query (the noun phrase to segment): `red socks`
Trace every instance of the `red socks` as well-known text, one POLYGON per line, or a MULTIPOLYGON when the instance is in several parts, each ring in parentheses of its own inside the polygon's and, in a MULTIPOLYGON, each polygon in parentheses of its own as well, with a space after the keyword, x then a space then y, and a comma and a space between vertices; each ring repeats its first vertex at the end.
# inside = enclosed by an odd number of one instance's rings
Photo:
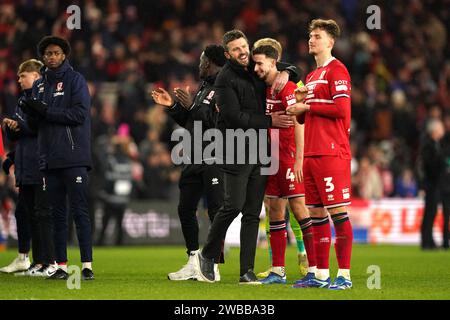
POLYGON ((318 269, 329 269, 329 254, 331 243, 331 229, 329 221, 328 216, 326 217, 312 218, 313 229, 313 233, 317 266, 318 269))
POLYGON ((316 259, 316 255, 315 251, 314 242, 313 228, 312 225, 313 223, 311 218, 306 218, 299 221, 298 221, 302 232, 303 234, 303 239, 305 246, 309 267, 312 267, 317 265, 316 259))
POLYGON ((334 224, 336 236, 335 248, 338 265, 340 269, 350 269, 350 265, 352 249, 353 235, 352 226, 347 214, 347 212, 331 215, 334 224))
POLYGON ((286 221, 280 221, 270 222, 270 241, 272 253, 272 267, 285 267, 285 254, 287 242, 286 221))

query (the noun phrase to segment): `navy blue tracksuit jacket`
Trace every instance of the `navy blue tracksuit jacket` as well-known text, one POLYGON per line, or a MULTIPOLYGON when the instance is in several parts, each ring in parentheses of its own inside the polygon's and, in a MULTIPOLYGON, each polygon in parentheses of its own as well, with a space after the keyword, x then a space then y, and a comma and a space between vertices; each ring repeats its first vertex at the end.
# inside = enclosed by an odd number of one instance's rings
POLYGON ((45 173, 50 204, 53 216, 54 228, 54 237, 56 262, 63 264, 67 262, 67 236, 68 232, 67 219, 67 197, 75 221, 82 262, 92 262, 92 247, 91 224, 89 213, 88 195, 89 191, 87 171, 91 169, 92 164, 91 151, 90 97, 85 79, 81 74, 73 70, 66 59, 57 69, 42 68, 42 77, 33 84, 33 97, 46 103, 48 107, 45 118, 38 120, 39 167, 45 173))
POLYGON ((70 66, 66 59, 63 64, 55 71, 44 67, 42 71, 42 78, 33 83, 33 97, 46 103, 49 107, 47 112, 46 119, 39 124, 39 134, 38 138, 39 150, 39 164, 41 170, 77 167, 86 167, 90 169, 92 165, 91 150, 90 97, 84 77, 70 66))

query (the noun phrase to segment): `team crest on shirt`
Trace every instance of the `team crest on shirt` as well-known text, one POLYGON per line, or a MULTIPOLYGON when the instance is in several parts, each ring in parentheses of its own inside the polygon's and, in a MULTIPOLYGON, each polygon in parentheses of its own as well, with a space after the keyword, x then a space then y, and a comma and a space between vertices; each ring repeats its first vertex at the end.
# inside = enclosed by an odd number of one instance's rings
POLYGON ((203 101, 203 103, 208 104, 210 104, 210 102, 214 96, 215 92, 213 89, 211 92, 210 90, 210 92, 203 101))
POLYGON ((56 86, 56 91, 53 95, 53 97, 60 96, 60 95, 64 95, 63 86, 63 82, 58 82, 56 86))
POLYGON ((215 92, 213 89, 208 95, 206 98, 209 100, 211 100, 214 96, 215 92))

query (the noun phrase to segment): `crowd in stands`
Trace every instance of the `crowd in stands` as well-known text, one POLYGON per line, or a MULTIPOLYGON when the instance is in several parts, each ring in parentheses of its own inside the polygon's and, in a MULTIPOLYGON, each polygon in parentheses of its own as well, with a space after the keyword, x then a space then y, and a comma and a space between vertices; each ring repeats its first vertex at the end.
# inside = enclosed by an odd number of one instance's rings
MULTIPOLYGON (((414 1, 304 0, 250 0, 246 1, 168 0, 150 1, 86 0, 82 1, 28 0, 7 1, 0 0, 0 117, 12 115, 19 94, 16 71, 22 61, 36 56, 36 44, 45 35, 52 34, 64 37, 72 44, 71 64, 88 79, 92 98, 93 150, 98 139, 105 135, 116 135, 120 126, 126 124, 130 129, 120 134, 129 136, 133 172, 133 198, 170 200, 177 198, 176 193, 180 170, 172 163, 170 153, 174 143, 169 139, 176 125, 165 112, 163 107, 154 104, 149 94, 151 88, 160 86, 170 90, 175 87, 190 87, 193 92, 199 83, 198 74, 199 57, 206 44, 221 43, 223 32, 235 28, 244 30, 251 43, 262 37, 272 37, 280 41, 284 48, 282 60, 295 64, 304 71, 304 75, 314 68, 315 61, 308 53, 308 23, 315 17, 336 19, 343 32, 332 53, 347 66, 352 78, 352 127, 351 131, 353 187, 354 196, 367 199, 376 199, 384 197, 418 197, 420 189, 420 180, 416 168, 419 144, 429 118, 442 118, 450 132, 450 12, 447 1, 414 1), (81 7, 81 29, 69 30, 65 24, 70 14, 65 11, 72 3, 81 7), (380 6, 381 29, 368 30, 366 23, 369 16, 365 9, 372 4, 380 6)), ((13 196, 11 180, 0 174, 0 190, 4 199, 13 196)))

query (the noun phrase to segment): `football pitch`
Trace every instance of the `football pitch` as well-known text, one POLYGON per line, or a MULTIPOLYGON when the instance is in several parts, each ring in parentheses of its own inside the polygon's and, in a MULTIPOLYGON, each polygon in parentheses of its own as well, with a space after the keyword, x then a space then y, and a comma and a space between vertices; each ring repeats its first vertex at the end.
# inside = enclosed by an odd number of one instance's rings
MULTIPOLYGON (((186 261, 185 249, 181 247, 103 247, 94 249, 94 269, 96 281, 81 281, 79 289, 69 289, 65 281, 50 281, 40 278, 18 277, 8 274, 0 274, 0 299, 135 299, 166 300, 303 300, 315 299, 321 300, 426 299, 450 299, 450 251, 423 252, 417 246, 355 245, 352 260, 352 271, 353 289, 339 292, 322 289, 291 289, 292 282, 299 278, 296 262, 296 252, 293 246, 288 247, 286 255, 286 269, 289 285, 245 286, 238 284, 239 268, 239 248, 231 248, 227 253, 225 265, 221 265, 221 281, 213 284, 191 281, 167 281, 167 273, 178 270, 186 261)), ((268 265, 267 249, 257 249, 256 272, 264 271, 268 265)), ((17 254, 14 248, 0 253, 0 266, 7 265, 17 254)), ((69 248, 69 264, 78 264, 79 254, 77 249, 69 248)), ((331 248, 331 276, 335 276, 337 267, 334 261, 334 248, 331 248)))

